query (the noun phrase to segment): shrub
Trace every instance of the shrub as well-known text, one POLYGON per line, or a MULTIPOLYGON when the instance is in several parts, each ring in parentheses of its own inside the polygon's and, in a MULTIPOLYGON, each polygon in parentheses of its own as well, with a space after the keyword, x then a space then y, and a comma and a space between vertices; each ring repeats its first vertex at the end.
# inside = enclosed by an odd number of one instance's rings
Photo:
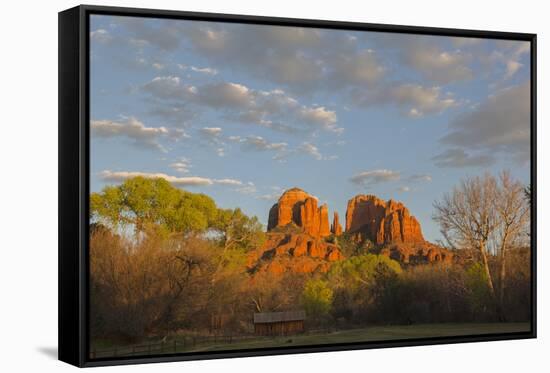
POLYGON ((326 281, 313 279, 306 282, 302 296, 302 302, 307 315, 315 319, 319 319, 327 315, 331 309, 333 298, 333 292, 326 281))

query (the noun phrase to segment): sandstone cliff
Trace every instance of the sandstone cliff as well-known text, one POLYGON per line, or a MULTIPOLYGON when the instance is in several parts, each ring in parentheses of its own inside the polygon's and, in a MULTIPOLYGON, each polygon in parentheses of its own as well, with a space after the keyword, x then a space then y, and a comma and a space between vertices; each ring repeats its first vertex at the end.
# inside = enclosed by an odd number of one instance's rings
POLYGON ((290 224, 293 224, 298 227, 302 228, 303 232, 315 237, 325 237, 330 235, 330 229, 328 217, 328 206, 325 204, 320 207, 317 206, 317 199, 302 190, 298 188, 293 188, 284 192, 276 204, 272 206, 269 213, 268 228, 268 232, 278 227, 284 227, 290 224))
MULTIPOLYGON (((277 202, 269 211, 267 240, 262 247, 249 254, 248 263, 249 270, 253 273, 264 271, 276 274, 281 274, 286 272, 303 273, 327 272, 333 262, 344 258, 336 239, 327 243, 326 238, 332 234, 336 237, 341 236, 343 232, 338 213, 334 212, 332 224, 329 225, 327 204, 318 207, 318 199, 298 188, 293 188, 284 192, 277 202)), ((358 244, 368 239, 374 243, 374 250, 406 265, 413 265, 437 262, 452 263, 460 260, 455 253, 424 240, 419 222, 402 203, 391 200, 385 201, 373 195, 358 195, 347 202, 345 231, 348 237, 358 244)))
POLYGON ((330 263, 344 258, 337 245, 329 243, 305 233, 268 233, 268 239, 262 248, 250 254, 248 260, 248 267, 253 272, 266 271, 277 274, 288 272, 301 273, 326 272, 330 267, 330 263))
POLYGON ((333 222, 331 226, 331 233, 335 235, 336 236, 340 236, 342 233, 342 227, 339 221, 339 216, 337 212, 334 212, 333 221, 333 222))
POLYGON ((404 243, 415 243, 424 242, 420 225, 416 219, 402 203, 393 200, 385 201, 373 195, 358 195, 348 201, 346 216, 346 231, 353 235, 358 240, 363 240, 368 239, 377 245, 382 245, 399 242, 404 243))

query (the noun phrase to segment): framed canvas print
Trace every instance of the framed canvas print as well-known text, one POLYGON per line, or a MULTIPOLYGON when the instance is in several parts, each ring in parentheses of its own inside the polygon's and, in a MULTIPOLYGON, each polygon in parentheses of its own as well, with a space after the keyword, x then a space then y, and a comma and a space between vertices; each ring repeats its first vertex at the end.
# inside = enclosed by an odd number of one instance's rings
POLYGON ((536 337, 535 123, 536 119, 536 35, 525 34, 88 6, 81 6, 59 13, 59 358, 79 367, 122 364, 528 338, 536 337))

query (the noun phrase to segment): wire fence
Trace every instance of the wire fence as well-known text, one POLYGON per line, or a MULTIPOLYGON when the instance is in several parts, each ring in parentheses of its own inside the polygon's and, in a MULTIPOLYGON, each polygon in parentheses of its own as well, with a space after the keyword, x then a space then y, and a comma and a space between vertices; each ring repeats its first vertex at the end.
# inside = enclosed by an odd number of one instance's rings
MULTIPOLYGON (((119 346, 106 349, 102 349, 92 348, 90 352, 90 358, 94 359, 118 357, 126 357, 146 355, 153 355, 177 353, 185 352, 187 350, 192 350, 198 347, 219 344, 231 344, 240 342, 266 340, 271 340, 275 338, 292 338, 294 335, 275 335, 269 336, 247 335, 208 335, 206 336, 191 336, 179 337, 171 341, 136 344, 138 345, 119 346)), ((331 334, 336 329, 329 327, 325 328, 310 329, 298 334, 305 335, 331 334)))
POLYGON ((258 336, 227 336, 214 335, 210 336, 201 336, 183 337, 167 342, 160 342, 126 346, 115 347, 108 349, 100 349, 92 348, 89 355, 92 359, 112 357, 125 357, 143 355, 168 354, 181 352, 187 349, 192 349, 200 345, 221 344, 231 344, 240 341, 258 339, 258 336))

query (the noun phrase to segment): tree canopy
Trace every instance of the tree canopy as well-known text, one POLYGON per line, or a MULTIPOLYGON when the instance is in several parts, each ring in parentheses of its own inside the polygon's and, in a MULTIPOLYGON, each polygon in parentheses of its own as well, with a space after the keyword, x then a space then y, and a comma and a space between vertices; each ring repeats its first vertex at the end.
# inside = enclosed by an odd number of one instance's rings
POLYGON ((115 230, 129 226, 133 228, 136 234, 142 233, 152 229, 158 232, 187 234, 191 232, 198 233, 211 232, 212 238, 219 242, 223 250, 224 255, 237 249, 245 252, 262 244, 264 236, 262 226, 257 217, 249 217, 238 208, 234 209, 219 209, 211 197, 203 194, 193 193, 174 187, 167 180, 160 178, 152 178, 136 177, 127 180, 122 184, 115 186, 107 186, 99 193, 91 193, 91 220, 103 224, 115 230))
POLYGON ((313 279, 306 282, 302 296, 302 301, 305 309, 308 316, 315 317, 321 317, 329 313, 332 304, 333 296, 333 292, 327 281, 313 279))
POLYGON ((346 288, 352 290, 362 286, 372 286, 378 277, 388 274, 397 274, 402 272, 399 263, 385 256, 370 254, 364 255, 354 256, 342 261, 334 263, 331 267, 328 276, 331 283, 338 287, 346 288))

